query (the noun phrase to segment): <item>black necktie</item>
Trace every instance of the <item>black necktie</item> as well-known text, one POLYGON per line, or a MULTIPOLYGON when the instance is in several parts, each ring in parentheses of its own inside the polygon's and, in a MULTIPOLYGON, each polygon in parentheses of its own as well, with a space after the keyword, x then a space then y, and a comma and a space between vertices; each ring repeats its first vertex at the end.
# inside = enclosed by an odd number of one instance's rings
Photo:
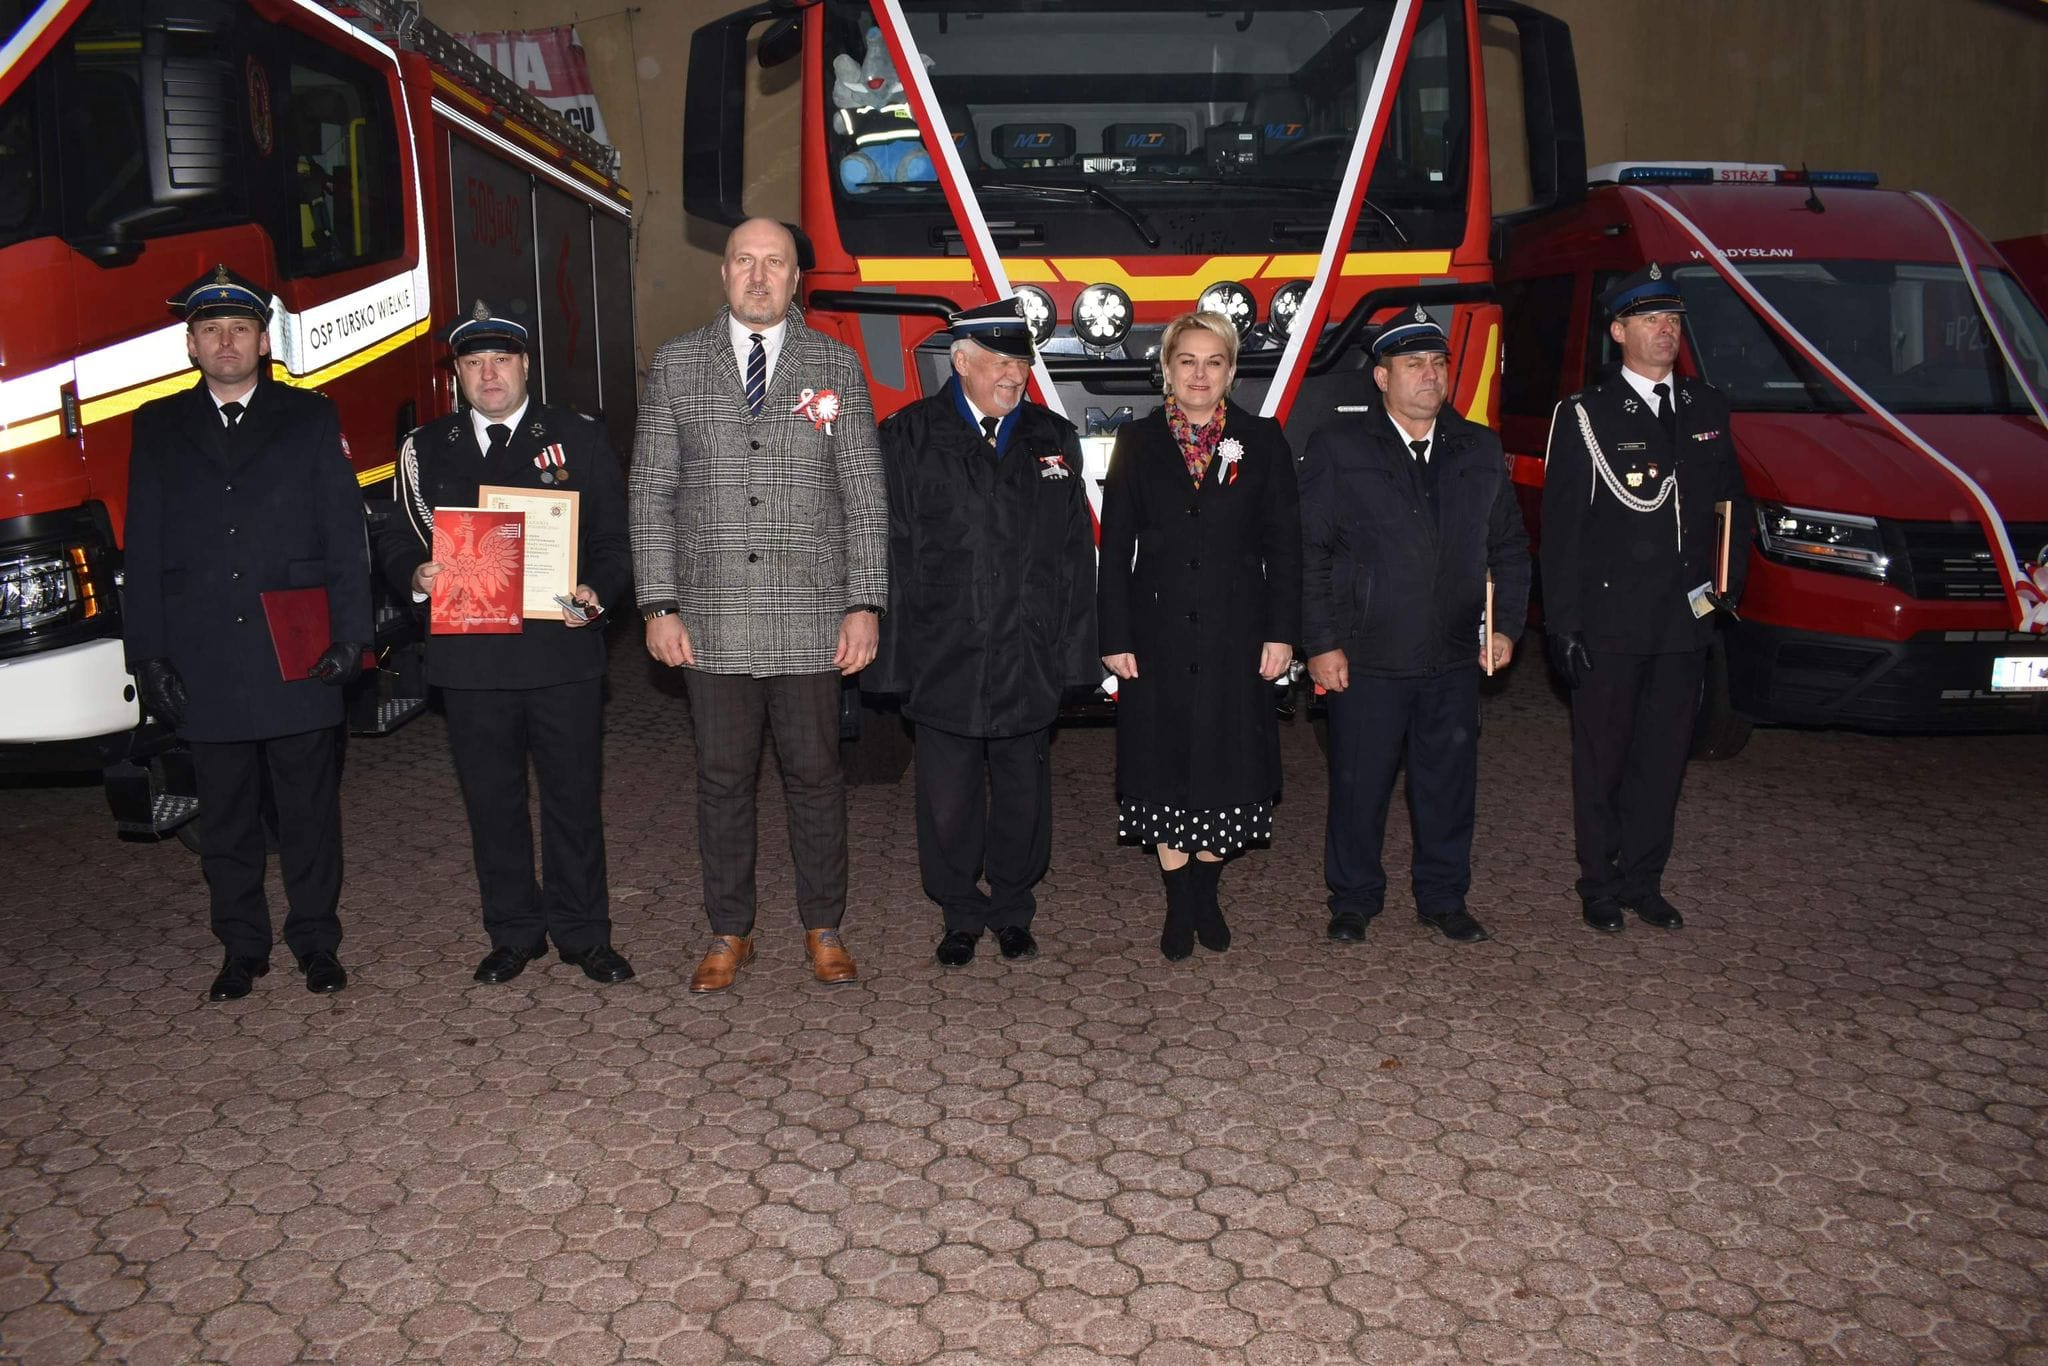
POLYGON ((1415 440, 1407 443, 1414 455, 1425 496, 1433 510, 1437 493, 1437 472, 1432 461, 1428 457, 1430 442, 1426 440, 1415 440))
POLYGON ((1657 396, 1657 416, 1667 435, 1675 440, 1677 433, 1676 414, 1671 402, 1671 388, 1667 382, 1658 382, 1651 387, 1657 396))
POLYGON ((227 428, 232 429, 236 427, 245 410, 244 405, 239 402, 228 402, 220 405, 220 412, 227 428))
POLYGON ((767 364, 764 335, 759 333, 752 333, 745 377, 745 388, 750 416, 759 416, 765 408, 767 380, 767 364))
POLYGON ((510 428, 504 424, 492 423, 487 426, 486 431, 489 438, 489 444, 485 453, 487 457, 504 453, 509 446, 510 428))
POLYGON ((997 443, 1000 419, 992 416, 986 416, 981 419, 980 426, 985 437, 990 446, 994 447, 997 443))

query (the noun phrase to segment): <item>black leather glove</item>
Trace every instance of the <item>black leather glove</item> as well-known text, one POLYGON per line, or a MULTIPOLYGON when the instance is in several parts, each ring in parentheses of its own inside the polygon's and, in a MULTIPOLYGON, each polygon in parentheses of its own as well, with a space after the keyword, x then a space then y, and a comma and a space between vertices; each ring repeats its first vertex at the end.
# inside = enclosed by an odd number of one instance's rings
POLYGON ((1732 619, 1739 622, 1740 618, 1733 599, 1709 588, 1705 595, 1707 602, 1714 608, 1725 613, 1732 619))
POLYGON ((366 646, 358 642, 336 641, 331 644, 310 669, 308 676, 331 686, 342 687, 354 682, 362 673, 361 660, 366 646))
POLYGON ((139 661, 133 670, 139 698, 145 711, 173 729, 183 724, 186 715, 188 698, 186 687, 179 672, 168 659, 159 657, 139 661))
POLYGON ((1569 688, 1576 690, 1593 668, 1582 634, 1576 631, 1549 634, 1548 641, 1550 657, 1554 666, 1569 688))

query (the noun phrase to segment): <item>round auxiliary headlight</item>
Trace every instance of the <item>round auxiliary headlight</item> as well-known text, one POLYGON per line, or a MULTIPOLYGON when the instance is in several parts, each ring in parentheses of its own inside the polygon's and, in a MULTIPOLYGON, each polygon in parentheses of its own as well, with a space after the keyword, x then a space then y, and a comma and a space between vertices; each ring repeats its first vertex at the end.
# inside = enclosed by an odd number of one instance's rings
POLYGON ((1077 296, 1073 321, 1076 333, 1086 345, 1101 348, 1113 347, 1128 334, 1132 321, 1131 301, 1127 293, 1117 286, 1106 284, 1095 284, 1087 287, 1077 296))
POLYGON ((1256 322, 1256 303, 1248 289, 1235 281, 1223 281, 1207 287, 1198 298, 1197 311, 1217 313, 1229 319, 1241 339, 1256 322))
POLYGON ((1045 290, 1030 285, 1016 286, 1015 295, 1035 344, 1042 347, 1053 337, 1057 323, 1054 301, 1045 290))
POLYGON ((1291 334, 1296 318, 1305 302, 1309 286, 1307 281, 1295 281, 1283 286, 1274 296, 1270 320, 1274 328, 1283 336, 1291 334))

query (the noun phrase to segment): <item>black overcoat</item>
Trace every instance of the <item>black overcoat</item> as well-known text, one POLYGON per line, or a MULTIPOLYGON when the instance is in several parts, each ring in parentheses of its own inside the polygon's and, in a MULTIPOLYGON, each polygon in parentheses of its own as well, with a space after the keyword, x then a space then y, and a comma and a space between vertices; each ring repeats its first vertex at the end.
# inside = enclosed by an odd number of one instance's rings
POLYGON ((1688 592, 1715 575, 1718 556, 1716 501, 1733 504, 1729 597, 1739 598, 1746 574, 1751 514, 1730 429, 1730 408, 1721 392, 1695 378, 1675 376, 1678 437, 1675 442, 1626 380, 1617 374, 1562 401, 1555 412, 1545 463, 1540 557, 1545 630, 1555 633, 1579 631, 1592 648, 1628 653, 1668 653, 1703 649, 1711 642, 1715 616, 1695 617, 1688 604, 1688 592), (1674 480, 1667 499, 1662 497, 1666 480, 1674 480), (1613 480, 1599 472, 1603 462, 1613 480))
POLYGON ((964 736, 999 737, 1027 734, 1053 723, 1065 688, 1099 683, 1105 675, 1096 652, 1094 530, 1083 482, 1081 449, 1074 425, 1033 402, 1021 404, 997 454, 968 420, 956 399, 957 382, 891 416, 879 428, 890 512, 889 602, 876 661, 862 675, 863 689, 904 694, 904 714, 919 723, 964 736))
POLYGON ((1352 674, 1383 677, 1426 677, 1451 670, 1481 667, 1479 641, 1488 572, 1495 582, 1494 631, 1513 641, 1523 632, 1529 595, 1530 567, 1526 531, 1497 434, 1444 408, 1436 419, 1430 471, 1423 470, 1380 401, 1361 412, 1342 416, 1310 437, 1301 468, 1305 554, 1304 651, 1309 657, 1342 647, 1352 674), (1426 494, 1425 480, 1433 472, 1436 486, 1434 509, 1426 494))
MULTIPOLYGON (((525 689, 558 685, 603 676, 608 662, 602 624, 630 609, 631 558, 622 470, 601 425, 571 411, 530 403, 515 425, 505 454, 491 457, 478 445, 469 412, 454 413, 418 428, 408 439, 393 480, 394 510, 378 532, 377 556, 385 577, 404 602, 410 600, 412 574, 431 557, 430 510, 436 507, 475 507, 482 484, 579 493, 578 580, 592 589, 606 613, 597 623, 572 630, 556 614, 526 617, 518 634, 428 635, 426 655, 429 682, 443 687, 525 689), (546 447, 561 445, 567 481, 550 486, 535 461, 546 447)), ((426 603, 417 610, 430 619, 426 603)))
POLYGON ((1121 683, 1118 696, 1117 791, 1121 797, 1200 811, 1278 797, 1281 781, 1274 691, 1258 674, 1262 643, 1299 641, 1301 600, 1301 518, 1294 459, 1279 425, 1231 403, 1223 435, 1244 447, 1234 482, 1224 459, 1213 459, 1199 490, 1193 485, 1163 409, 1120 427, 1104 490, 1098 597, 1102 654, 1133 653, 1139 677, 1121 683))
POLYGON ((325 587, 332 640, 368 643, 373 640, 368 551, 362 497, 341 443, 337 410, 326 396, 262 379, 234 430, 225 427, 203 379, 192 388, 140 406, 134 414, 125 533, 125 652, 131 667, 143 659, 168 658, 185 681, 189 707, 179 733, 189 741, 226 742, 265 739, 333 726, 343 719, 342 690, 311 680, 284 681, 259 595, 270 590, 325 587))

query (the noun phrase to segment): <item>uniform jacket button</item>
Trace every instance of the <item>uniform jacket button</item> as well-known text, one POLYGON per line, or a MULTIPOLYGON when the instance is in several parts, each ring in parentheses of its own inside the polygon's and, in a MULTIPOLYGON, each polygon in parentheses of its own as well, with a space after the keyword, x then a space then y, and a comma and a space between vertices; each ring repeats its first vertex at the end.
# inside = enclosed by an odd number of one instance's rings
POLYGON ((759 506, 761 499, 757 496, 750 496, 748 499, 750 506, 759 506))
POLYGON ((1200 665, 1197 663, 1190 663, 1188 666, 1188 673, 1192 675, 1200 674, 1200 665))
POLYGON ((749 563, 754 563, 758 561, 759 557, 757 553, 752 553, 750 552, 747 558, 749 563))

